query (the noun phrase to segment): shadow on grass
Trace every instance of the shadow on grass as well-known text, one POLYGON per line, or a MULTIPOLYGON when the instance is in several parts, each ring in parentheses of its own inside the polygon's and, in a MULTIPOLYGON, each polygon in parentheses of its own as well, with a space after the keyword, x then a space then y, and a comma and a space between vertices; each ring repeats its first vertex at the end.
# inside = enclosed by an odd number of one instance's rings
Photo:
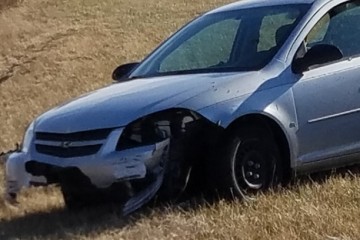
MULTIPOLYGON (((134 225, 139 219, 149 217, 154 210, 157 212, 163 212, 164 208, 178 208, 184 211, 191 211, 203 206, 210 206, 222 198, 216 197, 212 194, 211 196, 190 196, 185 199, 179 204, 151 203, 150 206, 128 217, 121 216, 121 207, 110 204, 106 206, 98 206, 88 209, 77 211, 68 211, 65 209, 55 209, 44 212, 30 213, 20 217, 8 220, 0 219, 0 239, 31 239, 38 238, 42 239, 57 238, 71 238, 75 235, 82 235, 89 236, 101 233, 107 230, 117 229, 117 230, 134 225)), ((331 177, 343 177, 345 176, 360 177, 360 165, 317 173, 299 177, 285 188, 291 191, 304 184, 316 183, 321 184, 331 177)))
POLYGON ((68 211, 62 208, 49 210, 48 212, 38 212, 26 214, 20 217, 7 220, 0 219, 0 239, 30 239, 39 238, 43 239, 56 238, 71 238, 75 235, 89 235, 103 232, 109 229, 119 229, 132 224, 143 215, 135 214, 131 217, 124 217, 119 214, 121 211, 120 207, 112 206, 98 206, 98 207, 76 211, 68 211))
POLYGON ((192 199, 188 199, 184 202, 177 204, 161 202, 152 202, 141 210, 125 217, 122 214, 122 208, 113 204, 95 206, 80 210, 70 211, 64 208, 49 209, 48 211, 40 212, 34 212, 28 213, 23 216, 7 219, 0 219, 0 239, 71 239, 75 236, 93 236, 114 229, 118 230, 135 225, 138 220, 149 217, 155 212, 160 213, 170 209, 180 209, 183 211, 194 210, 208 203, 205 198, 193 197, 192 199))

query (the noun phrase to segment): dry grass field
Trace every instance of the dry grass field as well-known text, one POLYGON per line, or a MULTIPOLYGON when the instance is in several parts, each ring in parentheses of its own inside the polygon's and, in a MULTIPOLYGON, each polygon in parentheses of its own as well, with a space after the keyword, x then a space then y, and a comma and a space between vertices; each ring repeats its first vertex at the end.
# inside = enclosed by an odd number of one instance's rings
MULTIPOLYGON (((202 12, 230 1, 224 0, 195 1, 189 0, 4 0, 0 0, 0 152, 12 149, 21 139, 24 129, 29 121, 42 112, 70 98, 105 85, 109 83, 112 70, 119 64, 140 59, 181 25, 202 12)), ((266 193, 253 202, 231 202, 221 201, 210 204, 197 204, 192 201, 178 205, 166 206, 152 206, 127 218, 121 217, 117 206, 110 206, 72 213, 65 211, 63 207, 63 201, 58 189, 54 187, 30 189, 23 191, 19 199, 20 205, 16 207, 7 205, 0 197, 0 239, 320 239, 360 239, 360 175, 355 167, 315 181, 302 180, 286 189, 266 193)), ((3 192, 3 165, 0 163, 0 191, 3 192)))

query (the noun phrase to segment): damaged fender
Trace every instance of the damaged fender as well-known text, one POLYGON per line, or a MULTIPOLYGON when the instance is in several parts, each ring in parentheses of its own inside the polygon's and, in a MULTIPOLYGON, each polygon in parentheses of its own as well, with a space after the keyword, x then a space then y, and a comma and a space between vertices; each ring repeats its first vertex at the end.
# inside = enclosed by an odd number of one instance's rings
POLYGON ((26 154, 22 152, 15 152, 10 155, 6 161, 5 168, 5 181, 6 186, 5 187, 6 195, 11 195, 15 196, 23 187, 28 187, 32 184, 46 184, 46 179, 43 177, 35 177, 30 174, 25 170, 26 154))

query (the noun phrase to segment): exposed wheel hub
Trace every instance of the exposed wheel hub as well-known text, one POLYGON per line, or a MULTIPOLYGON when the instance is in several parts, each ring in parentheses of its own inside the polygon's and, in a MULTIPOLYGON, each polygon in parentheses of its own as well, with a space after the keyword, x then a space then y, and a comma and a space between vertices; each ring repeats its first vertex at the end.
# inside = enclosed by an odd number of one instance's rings
POLYGON ((251 141, 249 142, 244 142, 240 144, 238 152, 235 166, 236 176, 241 186, 245 190, 259 190, 265 186, 268 178, 268 174, 269 170, 267 166, 270 160, 266 156, 262 150, 256 146, 256 141, 251 141))
POLYGON ((247 153, 244 157, 241 166, 241 173, 246 183, 250 188, 259 189, 262 187, 262 186, 264 175, 262 167, 264 165, 264 161, 263 158, 260 153, 253 151, 247 153))

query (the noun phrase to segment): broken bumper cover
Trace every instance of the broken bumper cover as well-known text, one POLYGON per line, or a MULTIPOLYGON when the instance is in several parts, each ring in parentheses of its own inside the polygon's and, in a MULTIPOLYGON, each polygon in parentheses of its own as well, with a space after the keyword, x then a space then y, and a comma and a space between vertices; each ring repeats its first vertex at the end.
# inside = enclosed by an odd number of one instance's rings
MULTIPOLYGON (((6 169, 6 174, 7 184, 6 189, 7 193, 18 193, 22 187, 26 187, 32 184, 49 184, 53 183, 68 184, 72 184, 68 180, 64 181, 71 169, 78 169, 78 177, 87 179, 86 185, 91 185, 91 188, 102 190, 110 188, 113 184, 120 183, 131 184, 131 181, 149 178, 147 187, 137 191, 129 195, 129 199, 125 202, 123 210, 125 215, 137 209, 152 199, 162 185, 165 164, 168 158, 170 140, 168 139, 149 145, 137 147, 120 151, 115 150, 119 137, 124 129, 115 129, 106 140, 99 151, 93 155, 70 158, 61 158, 38 153, 35 148, 35 144, 32 144, 29 152, 16 152, 10 155, 7 160, 6 169)), ((77 183, 74 182, 74 187, 78 187, 80 193, 82 187, 77 183)), ((90 186, 83 186, 85 189, 90 186)))

